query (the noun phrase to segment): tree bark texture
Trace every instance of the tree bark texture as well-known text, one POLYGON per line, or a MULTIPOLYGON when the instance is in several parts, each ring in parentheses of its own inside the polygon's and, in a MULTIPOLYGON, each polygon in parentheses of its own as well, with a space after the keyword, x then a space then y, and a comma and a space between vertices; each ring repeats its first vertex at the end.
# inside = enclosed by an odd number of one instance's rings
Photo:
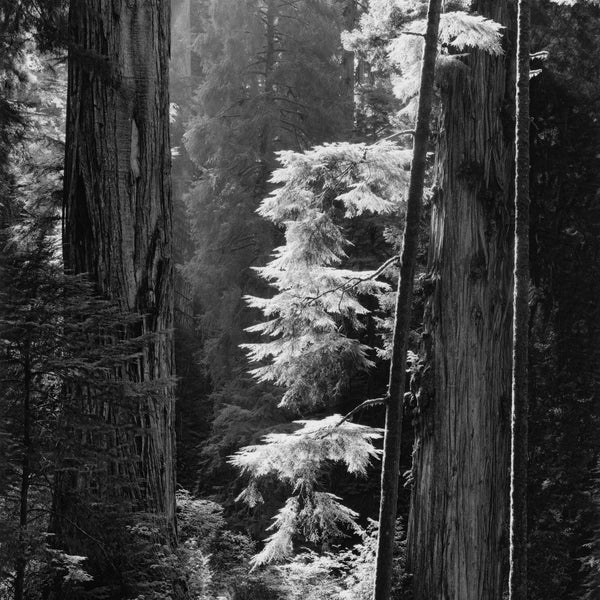
POLYGON ((518 0, 517 72, 516 109, 515 205, 513 333, 511 448, 510 513, 510 553, 509 600, 527 600, 527 488, 528 454, 528 396, 529 292, 529 171, 530 167, 529 128, 530 28, 530 8, 528 0, 518 0))
POLYGON ((441 0, 430 0, 429 4, 422 65, 418 109, 413 149, 413 155, 407 199, 406 221, 400 260, 400 272, 396 304, 386 414, 379 520, 379 526, 374 595, 374 600, 389 600, 391 590, 395 526, 397 507, 404 399, 406 376, 407 350, 418 243, 419 226, 427 159, 427 150, 430 132, 430 123, 434 86, 434 80, 441 6, 441 0))
MULTIPOLYGON (((124 407, 119 399, 94 398, 93 389, 82 403, 85 411, 112 427, 112 433, 101 437, 98 471, 116 474, 123 481, 120 490, 103 489, 101 481, 93 484, 100 501, 113 502, 126 510, 153 513, 165 521, 168 537, 172 539, 175 531, 173 432, 173 350, 171 330, 173 323, 172 211, 171 207, 168 80, 170 25, 169 1, 163 0, 93 0, 71 2, 69 19, 70 37, 63 238, 65 267, 74 273, 88 273, 102 294, 119 301, 126 310, 144 315, 139 329, 125 335, 148 336, 140 356, 128 362, 120 376, 124 379, 147 387, 150 392, 137 395, 134 407, 124 407)), ((90 532, 72 499, 78 489, 90 486, 89 477, 71 473, 59 477, 55 505, 58 540, 67 529, 76 537, 81 529, 87 533, 78 540, 85 546, 99 532, 90 532)))
MULTIPOLYGON (((509 39, 504 57, 494 57, 473 50, 463 59, 466 68, 447 73, 441 84, 442 108, 439 127, 427 279, 423 282, 427 298, 422 344, 423 366, 413 382, 416 438, 413 453, 413 490, 408 532, 408 563, 414 578, 414 591, 416 600, 498 600, 503 594, 507 543, 511 337, 511 207, 514 123, 511 114, 514 80, 509 39)), ((481 0, 474 3, 476 12, 508 26, 507 35, 510 39, 511 9, 507 0, 481 0)))

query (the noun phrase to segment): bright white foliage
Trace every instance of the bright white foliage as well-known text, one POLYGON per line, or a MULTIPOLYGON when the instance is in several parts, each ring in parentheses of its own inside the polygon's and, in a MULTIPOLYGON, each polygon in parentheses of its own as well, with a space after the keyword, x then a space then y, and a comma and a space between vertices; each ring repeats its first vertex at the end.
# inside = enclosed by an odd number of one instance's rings
MULTIPOLYGON (((443 63, 445 67, 452 62, 460 67, 460 55, 447 53, 449 48, 460 52, 471 49, 483 50, 493 55, 501 55, 503 52, 501 43, 503 27, 492 20, 473 14, 462 12, 450 12, 441 15, 440 19, 439 40, 441 45, 437 64, 443 63)), ((407 102, 416 97, 419 88, 421 65, 421 59, 423 54, 424 38, 420 35, 413 35, 403 34, 389 42, 389 58, 391 63, 400 69, 400 75, 394 78, 394 92, 401 101, 407 102)), ((413 22, 406 26, 406 31, 413 33, 424 34, 426 30, 426 21, 421 19, 413 22)))
MULTIPOLYGON (((288 151, 278 153, 281 167, 273 173, 272 182, 281 185, 261 203, 258 213, 285 229, 285 245, 275 249, 272 262, 256 270, 277 290, 272 298, 246 297, 249 305, 262 311, 267 321, 249 328, 250 332, 262 334, 268 341, 244 345, 252 361, 261 364, 251 371, 260 380, 273 382, 287 389, 280 404, 293 408, 312 406, 333 399, 347 372, 352 368, 365 369, 372 365, 366 353, 371 349, 344 334, 343 325, 356 331, 362 328, 361 317, 368 313, 358 296, 389 290, 388 284, 377 281, 373 271, 359 272, 340 268, 350 243, 344 236, 343 226, 347 220, 367 213, 392 214, 400 211, 407 182, 412 152, 388 141, 372 145, 341 143, 319 146, 303 153, 288 151)), ((351 474, 365 475, 371 460, 379 455, 372 442, 381 436, 381 430, 342 421, 338 414, 319 421, 296 421, 302 427, 292 434, 269 434, 261 444, 242 448, 229 461, 250 477, 249 485, 238 498, 252 506, 263 501, 259 488, 260 478, 273 476, 291 486, 293 494, 276 516, 264 548, 253 560, 255 566, 287 558, 293 553, 292 538, 299 533, 312 542, 339 537, 344 529, 357 527, 354 512, 341 504, 337 496, 318 490, 318 477, 325 464, 343 463, 351 474)))
POLYGON ((367 355, 369 348, 344 334, 342 325, 358 331, 362 328, 361 317, 369 312, 359 301, 359 295, 376 293, 389 288, 388 284, 376 280, 374 271, 354 271, 340 268, 350 243, 344 236, 343 221, 367 213, 389 214, 399 211, 408 179, 411 152, 387 141, 371 145, 342 143, 322 145, 302 153, 287 151, 278 153, 282 167, 274 172, 272 182, 282 185, 261 203, 258 213, 285 229, 285 245, 275 249, 273 261, 255 270, 277 290, 273 298, 245 297, 249 305, 262 311, 267 321, 248 328, 249 332, 262 334, 268 341, 243 345, 251 361, 261 364, 250 372, 261 381, 271 381, 286 389, 280 405, 294 408, 317 405, 333 399, 350 368, 367 369, 372 364, 367 355))
POLYGON ((440 30, 439 37, 442 44, 447 44, 460 51, 470 48, 482 50, 493 55, 502 55, 503 51, 501 43, 503 26, 493 20, 474 14, 457 11, 443 14, 440 19, 440 30))
POLYGON ((291 558, 293 554, 293 545, 292 540, 298 529, 298 516, 300 503, 298 497, 294 496, 289 498, 284 506, 278 513, 269 529, 275 529, 275 532, 268 537, 263 550, 251 559, 253 566, 259 566, 291 558))
POLYGON ((350 474, 365 475, 371 460, 379 455, 379 451, 372 446, 372 440, 381 438, 382 430, 346 421, 339 426, 342 416, 336 414, 320 420, 300 420, 294 422, 303 426, 292 434, 275 433, 264 436, 262 444, 244 447, 230 458, 231 463, 255 479, 273 474, 280 480, 289 482, 298 490, 302 489, 309 490, 313 488, 323 461, 339 462, 345 464, 350 474))
POLYGON ((276 530, 266 540, 263 550, 251 559, 251 563, 255 567, 275 562, 279 562, 291 558, 293 554, 293 537, 300 531, 304 534, 305 538, 314 543, 343 535, 340 525, 344 526, 357 532, 361 531, 355 521, 359 514, 338 502, 340 498, 332 494, 323 492, 315 492, 310 496, 306 497, 304 506, 297 495, 289 498, 284 506, 278 513, 269 529, 276 530))
MULTIPOLYGON (((342 39, 344 45, 347 49, 362 51, 368 59, 372 57, 370 47, 373 40, 387 40, 388 61, 398 72, 392 77, 395 95, 408 105, 402 113, 409 115, 413 113, 416 105, 415 100, 419 86, 426 22, 425 18, 427 3, 422 0, 372 0, 368 11, 362 15, 357 29, 351 32, 344 32, 342 39), (395 31, 399 22, 403 24, 399 31, 395 31)), ((451 10, 442 14, 440 19, 438 65, 462 67, 459 53, 476 49, 485 51, 493 55, 502 55, 502 26, 494 21, 473 13, 464 12, 470 7, 467 0, 451 2, 452 8, 462 10, 451 10)))
MULTIPOLYGON (((276 567, 282 575, 286 586, 284 597, 288 600, 371 600, 374 581, 377 539, 377 523, 372 521, 367 530, 361 533, 361 541, 350 549, 336 548, 334 552, 317 553, 309 550, 300 553, 286 564, 276 567)), ((398 577, 403 571, 402 558, 396 557, 393 567, 394 576, 398 577)))
POLYGON ((272 475, 292 486, 295 493, 278 513, 269 529, 276 530, 268 537, 264 549, 252 560, 256 566, 288 558, 292 553, 292 538, 300 531, 308 541, 315 542, 340 536, 344 531, 339 527, 357 529, 355 512, 341 504, 337 496, 317 490, 319 473, 326 463, 343 463, 350 473, 364 476, 372 459, 379 456, 380 451, 374 448, 373 441, 382 437, 382 430, 348 422, 340 424, 341 415, 333 415, 318 421, 295 421, 303 427, 290 434, 272 434, 265 436, 262 444, 243 448, 230 458, 231 463, 250 476, 250 486, 238 497, 252 505, 262 500, 257 485, 260 478, 272 475))

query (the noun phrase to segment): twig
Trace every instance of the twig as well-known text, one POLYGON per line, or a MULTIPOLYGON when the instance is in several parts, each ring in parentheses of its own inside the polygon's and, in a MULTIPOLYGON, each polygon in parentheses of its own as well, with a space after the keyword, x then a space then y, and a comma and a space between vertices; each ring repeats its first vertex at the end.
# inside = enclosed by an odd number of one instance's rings
POLYGON ((356 277, 350 278, 338 286, 324 291, 317 295, 305 298, 307 305, 319 299, 328 294, 341 290, 345 292, 359 285, 364 282, 375 279, 380 275, 390 266, 398 262, 399 258, 397 255, 387 260, 368 276, 362 277, 356 277))
POLYGON ((388 400, 387 394, 386 396, 379 398, 370 399, 366 400, 359 405, 353 409, 342 418, 334 425, 330 428, 323 432, 318 436, 318 439, 323 439, 330 435, 339 427, 345 422, 349 420, 353 415, 362 410, 374 406, 381 404, 386 404, 388 400))
POLYGON ((376 405, 385 404, 388 400, 388 395, 378 398, 370 399, 366 400, 346 414, 334 427, 338 427, 351 418, 353 415, 362 410, 376 405))
POLYGON ((116 572, 118 572, 117 567, 113 560, 111 558, 103 543, 98 539, 85 530, 75 522, 70 519, 63 514, 59 514, 59 518, 67 521, 70 525, 74 527, 90 540, 96 544, 107 560, 116 572))
POLYGON ((398 32, 400 33, 398 34, 405 35, 410 35, 422 37, 424 38, 426 34, 422 33, 410 31, 402 30, 398 32))
POLYGON ((403 130, 394 133, 378 141, 384 141, 392 139, 396 137, 402 136, 405 135, 414 135, 416 131, 412 130, 403 130))

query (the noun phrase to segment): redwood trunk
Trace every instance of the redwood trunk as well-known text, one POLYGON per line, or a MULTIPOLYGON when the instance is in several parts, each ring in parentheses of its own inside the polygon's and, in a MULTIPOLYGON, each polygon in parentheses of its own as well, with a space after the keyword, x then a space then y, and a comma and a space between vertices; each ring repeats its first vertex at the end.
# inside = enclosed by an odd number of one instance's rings
POLYGON ((71 551, 85 553, 91 539, 102 537, 91 522, 85 522, 85 509, 74 501, 76 491, 92 487, 100 505, 112 503, 123 511, 153 513, 165 524, 167 537, 173 539, 175 528, 173 433, 173 351, 171 330, 173 325, 172 209, 171 205, 168 80, 170 3, 165 0, 124 1, 120 0, 71 1, 64 210, 64 257, 66 268, 76 273, 89 273, 101 293, 119 302, 124 309, 144 315, 142 325, 126 335, 147 335, 141 356, 125 365, 118 376, 148 388, 148 392, 138 395, 129 407, 121 399, 94 398, 94 391, 80 404, 92 417, 104 420, 111 433, 90 435, 98 453, 97 481, 89 481, 93 475, 71 474, 57 477, 54 524, 58 539, 71 551), (119 477, 119 490, 111 489, 102 479, 102 474, 119 477))
MULTIPOLYGON (((514 80, 510 44, 505 57, 493 57, 473 50, 464 60, 468 68, 451 73, 442 85, 442 114, 440 118, 428 272, 423 348, 425 365, 416 399, 412 502, 408 535, 409 568, 414 574, 415 600, 496 600, 502 598, 507 554, 508 479, 511 348, 511 209, 514 123, 511 114, 514 80)), ((481 14, 508 26, 513 21, 507 0, 479 0, 474 8, 481 14)))

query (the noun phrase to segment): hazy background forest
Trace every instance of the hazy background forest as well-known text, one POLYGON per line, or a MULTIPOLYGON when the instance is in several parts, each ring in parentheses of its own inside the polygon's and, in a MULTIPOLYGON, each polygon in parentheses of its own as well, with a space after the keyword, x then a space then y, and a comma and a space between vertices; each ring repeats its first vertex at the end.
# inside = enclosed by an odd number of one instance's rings
MULTIPOLYGON (((428 1, 421 0, 89 0, 38 0, 0 0, 0 599, 370 600, 373 592, 380 500, 382 446, 399 270, 428 1)), ((499 600, 508 596, 515 110, 516 0, 446 0, 442 7, 406 370, 398 493, 390 598, 406 599, 499 600)), ((600 6, 596 1, 531 0, 529 345, 528 536, 528 599, 533 600, 591 600, 600 597, 600 6)))

